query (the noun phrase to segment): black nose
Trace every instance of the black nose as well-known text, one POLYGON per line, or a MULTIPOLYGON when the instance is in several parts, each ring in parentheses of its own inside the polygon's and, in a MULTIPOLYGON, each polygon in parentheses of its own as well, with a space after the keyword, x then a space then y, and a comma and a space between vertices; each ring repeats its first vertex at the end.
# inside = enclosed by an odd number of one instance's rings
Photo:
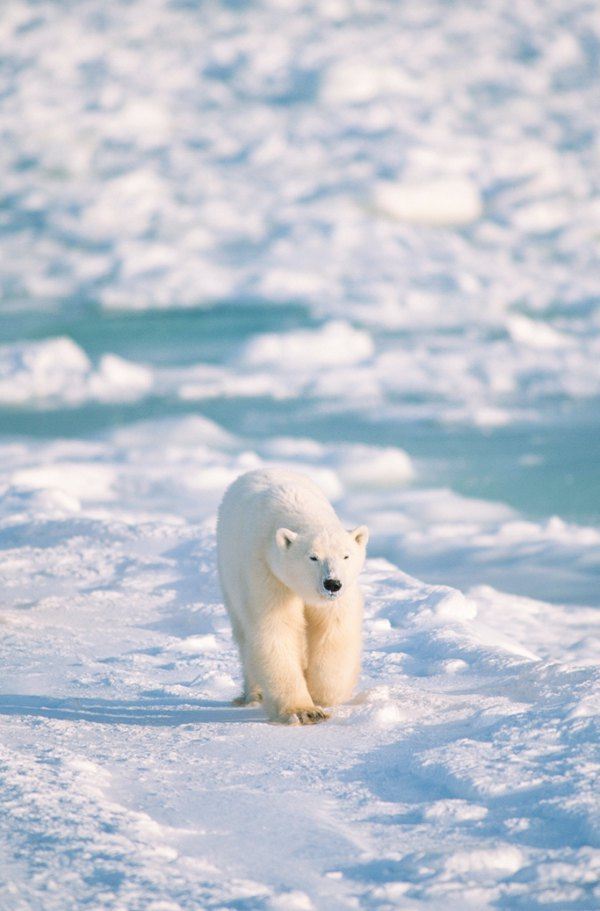
POLYGON ((323 583, 325 589, 330 592, 334 593, 340 590, 342 586, 342 584, 339 580, 335 579, 326 579, 323 583))

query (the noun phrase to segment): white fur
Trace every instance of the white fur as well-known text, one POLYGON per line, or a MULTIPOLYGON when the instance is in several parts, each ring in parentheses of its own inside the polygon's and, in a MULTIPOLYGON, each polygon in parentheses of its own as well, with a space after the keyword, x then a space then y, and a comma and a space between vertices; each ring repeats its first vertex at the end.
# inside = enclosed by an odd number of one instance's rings
POLYGON ((219 575, 225 602, 239 649, 244 676, 244 693, 238 705, 262 699, 271 720, 310 723, 328 717, 321 707, 343 702, 351 695, 359 671, 361 644, 362 598, 357 579, 364 563, 368 532, 365 526, 346 532, 321 490, 305 476, 284 470, 255 470, 241 476, 227 489, 219 510, 217 534, 219 575), (323 584, 326 579, 338 579, 343 585, 337 594, 326 591, 323 584))

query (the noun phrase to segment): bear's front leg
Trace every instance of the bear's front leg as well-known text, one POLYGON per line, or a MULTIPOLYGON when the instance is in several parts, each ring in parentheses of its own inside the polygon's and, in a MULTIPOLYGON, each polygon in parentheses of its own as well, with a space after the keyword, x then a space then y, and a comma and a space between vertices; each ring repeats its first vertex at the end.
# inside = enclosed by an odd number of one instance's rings
POLYGON ((284 608, 273 609, 261 617, 254 630, 249 644, 252 650, 252 662, 263 697, 265 708, 270 719, 281 723, 296 724, 314 724, 326 719, 328 715, 319 705, 315 705, 307 687, 303 669, 305 648, 304 637, 304 621, 301 602, 292 609, 284 608))
POLYGON ((359 674, 362 642, 362 620, 363 606, 361 592, 353 592, 330 607, 306 607, 307 626, 306 631, 308 648, 306 678, 309 691, 314 701, 325 706, 332 706, 346 701, 351 696, 359 674))

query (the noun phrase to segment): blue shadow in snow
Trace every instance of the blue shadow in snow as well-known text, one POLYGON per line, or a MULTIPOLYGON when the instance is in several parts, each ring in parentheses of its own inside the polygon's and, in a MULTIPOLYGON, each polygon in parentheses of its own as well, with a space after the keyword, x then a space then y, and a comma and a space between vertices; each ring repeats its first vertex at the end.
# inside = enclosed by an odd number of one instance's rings
POLYGON ((184 700, 173 697, 160 697, 144 700, 115 700, 88 698, 58 698, 39 696, 9 694, 0 696, 0 715, 21 716, 30 716, 77 722, 86 722, 115 725, 119 724, 155 727, 210 723, 232 723, 267 722, 258 708, 233 707, 230 703, 206 700, 184 700))

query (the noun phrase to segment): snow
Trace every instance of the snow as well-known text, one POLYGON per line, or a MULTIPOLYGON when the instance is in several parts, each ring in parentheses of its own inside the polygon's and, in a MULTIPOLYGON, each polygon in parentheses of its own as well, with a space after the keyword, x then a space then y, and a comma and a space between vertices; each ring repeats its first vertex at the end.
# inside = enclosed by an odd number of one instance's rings
MULTIPOLYGON (((87 904, 96 908, 178 908, 251 906, 261 908, 440 907, 460 894, 464 907, 543 907, 563 893, 574 907, 591 908, 596 901, 600 859, 596 712, 600 693, 594 609, 517 597, 480 585, 467 592, 414 579, 383 558, 369 560, 364 581, 367 598, 364 669, 356 697, 324 724, 308 730, 269 725, 259 708, 236 709, 229 704, 239 686, 238 662, 215 576, 214 510, 225 484, 252 461, 242 445, 208 420, 182 418, 162 425, 135 425, 85 445, 76 441, 48 442, 34 454, 15 446, 4 448, 1 574, 4 596, 0 721, 3 731, 3 901, 12 907, 55 909, 87 904), (47 468, 26 469, 29 460, 47 468)), ((282 444, 287 463, 313 473, 308 457, 335 475, 335 447, 282 444)), ((356 500, 339 476, 337 502, 347 511, 356 500)), ((503 510, 475 506, 472 521, 499 518, 503 510)))

